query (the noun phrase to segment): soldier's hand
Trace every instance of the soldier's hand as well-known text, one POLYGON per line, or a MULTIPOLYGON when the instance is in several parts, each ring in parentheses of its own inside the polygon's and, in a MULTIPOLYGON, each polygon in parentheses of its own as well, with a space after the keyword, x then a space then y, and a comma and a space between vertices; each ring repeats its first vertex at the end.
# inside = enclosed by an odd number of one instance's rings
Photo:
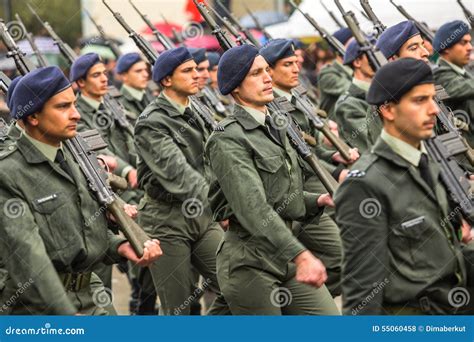
POLYGON ((359 159, 360 155, 357 148, 353 148, 349 150, 350 154, 350 159, 348 160, 344 159, 339 152, 334 153, 331 158, 334 161, 338 163, 341 163, 345 165, 352 164, 359 159))
POLYGON ((104 155, 98 155, 98 157, 97 157, 101 166, 106 166, 108 167, 109 172, 112 172, 117 168, 118 164, 118 163, 115 157, 104 155))
POLYGON ((126 258, 139 266, 144 267, 149 266, 153 262, 159 258, 163 253, 161 249, 159 240, 155 239, 145 241, 144 246, 144 251, 143 255, 140 259, 136 254, 129 242, 126 242, 120 245, 118 249, 118 253, 122 256, 126 258))
POLYGON ((294 260, 297 268, 296 273, 296 280, 303 283, 314 286, 319 288, 325 283, 327 279, 327 275, 325 267, 321 261, 315 257, 314 257, 312 253, 307 250, 299 254, 294 260))
POLYGON ((468 243, 473 240, 472 232, 472 228, 471 226, 468 222, 463 219, 462 220, 462 241, 467 244, 468 243))
POLYGON ((226 220, 220 221, 219 224, 224 231, 228 231, 227 230, 229 226, 229 221, 228 219, 226 220))
POLYGON ((138 186, 137 170, 135 169, 133 169, 129 171, 127 175, 127 180, 129 184, 132 189, 136 189, 138 186))
POLYGON ((135 205, 128 204, 124 204, 123 208, 126 214, 133 219, 135 219, 136 218, 138 213, 137 206, 135 205))
POLYGON ((335 207, 335 204, 333 200, 331 195, 328 193, 327 193, 319 196, 317 200, 317 206, 320 207, 326 206, 331 207, 335 207))

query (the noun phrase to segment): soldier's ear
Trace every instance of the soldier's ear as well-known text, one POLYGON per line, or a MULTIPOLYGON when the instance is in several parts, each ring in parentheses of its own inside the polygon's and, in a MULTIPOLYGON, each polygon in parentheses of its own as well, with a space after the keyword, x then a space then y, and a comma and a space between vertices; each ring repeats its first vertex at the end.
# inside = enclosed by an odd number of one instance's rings
POLYGON ((160 83, 163 87, 167 87, 171 86, 172 82, 171 81, 171 76, 167 76, 161 80, 160 83))
POLYGON ((382 118, 382 120, 393 121, 396 108, 395 107, 395 103, 391 102, 387 102, 380 106, 378 110, 382 118))
POLYGON ((24 119, 24 123, 28 125, 35 126, 37 126, 39 122, 37 113, 33 113, 35 114, 30 115, 24 119))

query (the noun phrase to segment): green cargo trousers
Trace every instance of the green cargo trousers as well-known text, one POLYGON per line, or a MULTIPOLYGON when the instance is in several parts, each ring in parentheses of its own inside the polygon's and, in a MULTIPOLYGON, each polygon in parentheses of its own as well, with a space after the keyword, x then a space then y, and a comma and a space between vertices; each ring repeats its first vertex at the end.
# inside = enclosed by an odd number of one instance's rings
MULTIPOLYGON (((139 223, 151 237, 159 239, 164 254, 149 267, 155 288, 161 302, 160 315, 190 315, 190 303, 202 295, 202 290, 210 289, 218 295, 206 314, 212 315, 217 314, 222 315, 230 313, 227 305, 220 291, 216 276, 216 253, 218 245, 222 238, 223 232, 219 225, 212 222, 210 212, 204 208, 201 214, 195 217, 188 217, 184 215, 180 203, 164 203, 155 201, 145 196, 139 207, 139 223), (201 289, 192 291, 195 280, 193 273, 193 266, 204 279, 201 289)), ((141 284, 145 289, 147 284, 141 284)))

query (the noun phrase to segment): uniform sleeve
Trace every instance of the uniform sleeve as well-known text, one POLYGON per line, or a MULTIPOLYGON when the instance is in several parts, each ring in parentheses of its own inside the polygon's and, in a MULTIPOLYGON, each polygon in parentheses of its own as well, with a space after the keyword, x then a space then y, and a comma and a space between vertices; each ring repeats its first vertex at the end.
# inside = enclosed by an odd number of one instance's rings
POLYGON ((382 308, 383 300, 383 288, 377 285, 386 281, 388 266, 388 223, 386 211, 387 207, 381 195, 372 189, 367 178, 347 178, 340 186, 335 195, 336 211, 336 222, 340 228, 344 253, 342 270, 343 313, 347 315, 378 315, 383 314, 382 308))
POLYGON ((445 67, 440 67, 434 71, 435 77, 438 84, 442 85, 452 100, 465 100, 474 98, 474 78, 466 79, 461 76, 457 74, 452 70, 445 67))
POLYGON ((67 315, 73 315, 78 311, 68 298, 61 281, 48 255, 37 225, 27 203, 8 192, 0 185, 0 207, 7 211, 11 212, 11 215, 0 214, 0 249, 5 266, 14 284, 23 284, 27 282, 30 284, 20 297, 24 302, 44 304, 49 309, 42 314, 67 315))
POLYGON ((360 153, 365 153, 368 149, 367 124, 366 118, 367 116, 367 108, 361 105, 359 101, 350 98, 336 104, 335 115, 340 135, 347 143, 353 147, 357 147, 360 153))
POLYGON ((209 186, 206 179, 188 163, 185 156, 175 142, 169 135, 167 131, 154 128, 141 126, 135 136, 135 143, 137 152, 140 157, 167 191, 183 201, 190 198, 196 198, 204 203, 207 202, 207 197, 209 190, 209 186))
POLYGON ((320 75, 319 82, 318 81, 319 88, 329 95, 338 96, 345 92, 347 89, 349 84, 348 80, 344 78, 339 76, 335 73, 331 72, 326 72, 322 71, 320 75))
MULTIPOLYGON (((233 212, 240 224, 251 233, 255 242, 262 245, 271 245, 278 254, 275 258, 282 263, 288 263, 306 248, 294 237, 277 212, 268 204, 263 183, 254 165, 254 161, 245 147, 245 143, 219 133, 213 133, 206 146, 206 153, 210 160, 212 169, 233 212)), ((317 207, 314 201, 313 207, 317 207)), ((307 200, 311 200, 308 195, 307 200)))
POLYGON ((109 229, 107 229, 108 247, 105 258, 104 259, 104 263, 109 265, 118 263, 128 260, 122 256, 118 253, 118 247, 122 244, 128 241, 127 240, 127 239, 120 235, 115 234, 109 229))

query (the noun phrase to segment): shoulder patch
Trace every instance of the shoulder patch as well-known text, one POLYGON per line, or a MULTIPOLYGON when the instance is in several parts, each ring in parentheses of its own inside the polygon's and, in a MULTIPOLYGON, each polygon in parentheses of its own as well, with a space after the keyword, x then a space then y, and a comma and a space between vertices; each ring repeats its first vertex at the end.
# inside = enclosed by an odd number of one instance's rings
POLYGON ((373 153, 368 153, 366 154, 361 156, 361 157, 354 165, 354 169, 353 169, 348 173, 347 178, 361 178, 365 177, 368 171, 378 158, 378 155, 377 155, 373 153))
POLYGON ((347 178, 360 178, 365 176, 365 171, 356 170, 352 170, 347 174, 347 178))

